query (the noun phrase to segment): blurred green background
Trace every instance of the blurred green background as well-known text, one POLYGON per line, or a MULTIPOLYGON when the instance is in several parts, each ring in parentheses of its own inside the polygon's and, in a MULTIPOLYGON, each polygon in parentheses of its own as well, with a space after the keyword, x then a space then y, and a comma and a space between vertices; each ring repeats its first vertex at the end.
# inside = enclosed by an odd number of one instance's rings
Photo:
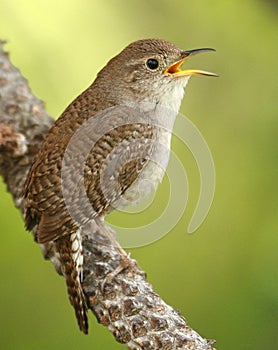
MULTIPOLYGON (((72 0, 62 1, 0 0, 0 37, 8 41, 6 46, 13 62, 28 80, 34 93, 45 102, 48 113, 56 118, 73 98, 88 86, 105 63, 130 42, 141 38, 158 37, 172 41, 182 48, 214 47, 218 52, 195 57, 187 66, 215 71, 220 74, 220 78, 193 77, 188 85, 181 112, 190 118, 203 134, 213 154, 217 178, 215 198, 208 216, 203 225, 192 235, 187 234, 186 230, 195 206, 200 186, 198 172, 192 155, 174 140, 173 148, 183 162, 189 177, 189 205, 182 218, 166 237, 148 246, 130 250, 133 256, 148 273, 148 279, 163 298, 186 316, 189 324, 205 337, 218 340, 216 346, 218 350, 277 349, 278 310, 277 265, 277 115, 277 3, 269 1, 184 1, 180 0, 162 1, 106 1, 72 0)), ((90 315, 90 335, 84 337, 77 328, 72 309, 69 305, 64 282, 54 271, 51 264, 43 260, 38 246, 34 244, 31 235, 24 232, 23 221, 1 182, 0 239, 1 250, 0 259, 1 291, 0 304, 0 349, 123 349, 124 345, 116 344, 109 332, 96 322, 94 316, 90 315)), ((113 213, 109 221, 122 225, 136 225, 149 222, 159 209, 158 205, 137 216, 119 213, 113 213)), ((169 186, 165 180, 158 192, 159 200, 164 203, 169 186)))

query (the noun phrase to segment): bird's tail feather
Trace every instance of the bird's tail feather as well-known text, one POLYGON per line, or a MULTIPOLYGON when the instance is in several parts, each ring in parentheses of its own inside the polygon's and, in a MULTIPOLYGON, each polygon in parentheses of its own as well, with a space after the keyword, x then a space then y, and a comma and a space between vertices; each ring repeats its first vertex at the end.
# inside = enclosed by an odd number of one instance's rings
POLYGON ((79 327, 82 332, 86 334, 88 333, 87 304, 84 295, 81 284, 82 278, 82 268, 83 262, 82 245, 81 234, 79 230, 77 232, 72 234, 70 236, 63 236, 59 238, 56 242, 58 251, 60 255, 60 259, 63 267, 63 271, 66 281, 68 291, 69 299, 71 303, 75 310, 75 313, 79 327))

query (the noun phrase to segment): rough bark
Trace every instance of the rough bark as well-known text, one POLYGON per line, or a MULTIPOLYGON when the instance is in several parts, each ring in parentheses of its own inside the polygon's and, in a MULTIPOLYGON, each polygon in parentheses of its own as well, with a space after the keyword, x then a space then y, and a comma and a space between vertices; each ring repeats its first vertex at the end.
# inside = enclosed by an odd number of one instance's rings
MULTIPOLYGON (((213 350, 212 345, 215 341, 208 341, 187 325, 185 318, 162 300, 154 291, 141 270, 128 267, 117 274, 111 283, 104 283, 105 276, 116 269, 119 265, 120 260, 118 252, 111 244, 97 225, 91 225, 84 241, 85 264, 83 288, 91 309, 101 324, 108 328, 118 342, 125 344, 130 349, 170 349, 213 350)), ((4 43, 0 41, 0 172, 7 186, 7 190, 12 194, 16 206, 24 215, 24 203, 22 199, 22 188, 28 170, 38 149, 48 130, 53 123, 53 119, 45 113, 43 103, 34 96, 28 86, 27 81, 23 78, 18 69, 13 66, 3 48, 4 43)), ((52 243, 42 246, 44 257, 49 258, 55 254, 52 243)), ((55 266, 59 273, 59 267, 55 266)))

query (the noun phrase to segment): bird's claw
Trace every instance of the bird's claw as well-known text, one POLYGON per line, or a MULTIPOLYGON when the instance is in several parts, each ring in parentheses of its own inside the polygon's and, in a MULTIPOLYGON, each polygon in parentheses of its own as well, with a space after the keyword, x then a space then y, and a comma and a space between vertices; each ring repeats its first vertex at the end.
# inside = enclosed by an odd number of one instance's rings
POLYGON ((101 291, 103 294, 106 285, 112 283, 112 282, 116 277, 118 275, 124 270, 128 269, 129 271, 127 272, 132 273, 145 277, 146 277, 146 273, 138 267, 136 260, 130 258, 130 253, 124 255, 121 254, 120 259, 120 263, 118 267, 114 270, 113 271, 108 273, 101 284, 101 291))

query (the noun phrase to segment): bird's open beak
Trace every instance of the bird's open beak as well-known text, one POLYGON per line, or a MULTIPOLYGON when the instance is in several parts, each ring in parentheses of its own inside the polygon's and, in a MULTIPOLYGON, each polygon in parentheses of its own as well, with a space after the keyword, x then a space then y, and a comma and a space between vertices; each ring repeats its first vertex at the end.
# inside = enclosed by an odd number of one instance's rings
POLYGON ((213 76, 217 77, 218 75, 217 74, 201 70, 190 69, 182 70, 181 69, 182 64, 190 57, 194 55, 202 52, 215 51, 214 49, 210 48, 200 48, 202 49, 197 49, 185 51, 182 52, 182 59, 179 60, 173 64, 168 67, 164 72, 164 74, 169 75, 176 77, 182 77, 194 75, 198 74, 200 75, 213 76))

